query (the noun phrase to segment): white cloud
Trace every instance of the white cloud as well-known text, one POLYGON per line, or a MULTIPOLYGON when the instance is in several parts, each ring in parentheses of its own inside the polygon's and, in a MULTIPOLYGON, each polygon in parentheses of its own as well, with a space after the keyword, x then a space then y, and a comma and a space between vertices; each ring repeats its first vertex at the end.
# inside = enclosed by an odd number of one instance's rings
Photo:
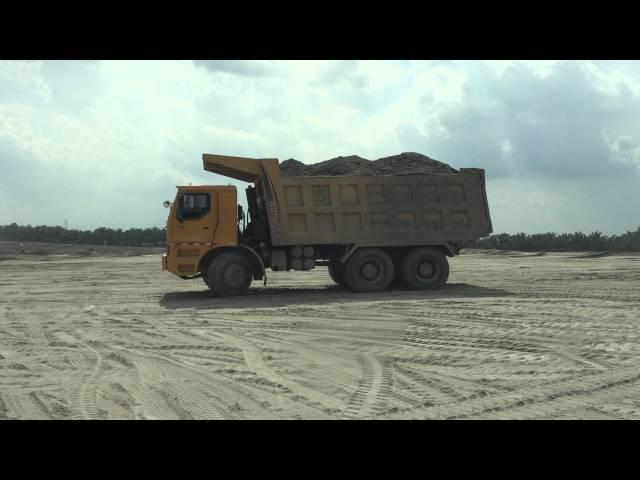
POLYGON ((622 135, 609 142, 609 147, 612 159, 615 161, 620 163, 634 166, 640 169, 640 142, 634 140, 632 136, 626 135, 622 135))
POLYGON ((623 89, 627 89, 635 95, 640 95, 640 79, 636 78, 629 74, 616 70, 610 70, 606 68, 602 68, 602 64, 598 65, 594 62, 581 62, 580 64, 587 74, 590 81, 597 91, 610 96, 614 96, 623 93, 623 89))
POLYGON ((541 174, 550 185, 558 178, 611 175, 602 181, 611 185, 638 165, 640 70, 633 65, 596 62, 436 61, 338 61, 228 61, 222 62, 154 61, 46 62, 0 62, 0 169, 0 223, 59 223, 66 217, 78 227, 160 225, 167 215, 160 202, 174 194, 174 184, 229 182, 202 170, 202 152, 261 157, 295 158, 311 163, 339 155, 357 154, 371 159, 413 149, 459 167, 485 167, 494 186, 497 230, 521 229, 520 208, 537 209, 540 228, 550 222, 555 230, 563 229, 560 218, 548 206, 565 205, 563 216, 579 208, 578 186, 560 194, 551 189, 516 202, 507 180, 541 174), (15 200, 15 196, 34 191, 32 203, 15 200))
POLYGON ((508 159, 512 156, 513 152, 513 146, 509 139, 507 139, 501 142, 500 143, 501 151, 503 158, 508 159))
POLYGON ((17 92, 36 97, 47 102, 51 100, 51 92, 48 84, 42 77, 41 70, 42 66, 42 62, 38 61, 6 61, 2 60, 0 63, 0 90, 5 90, 14 89, 14 95, 17 92))

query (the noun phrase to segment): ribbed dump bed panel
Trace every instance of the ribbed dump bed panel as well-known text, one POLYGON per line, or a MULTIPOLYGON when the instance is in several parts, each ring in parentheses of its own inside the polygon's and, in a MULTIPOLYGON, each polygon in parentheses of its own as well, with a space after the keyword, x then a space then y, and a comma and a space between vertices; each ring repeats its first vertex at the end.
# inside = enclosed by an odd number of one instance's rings
POLYGON ((376 176, 297 177, 280 177, 271 183, 277 198, 277 214, 270 218, 272 232, 278 231, 279 235, 273 235, 273 244, 278 245, 324 244, 399 245, 424 244, 476 239, 491 233, 492 229, 486 199, 483 169, 461 169, 459 174, 376 176), (279 225, 272 225, 276 219, 279 225))

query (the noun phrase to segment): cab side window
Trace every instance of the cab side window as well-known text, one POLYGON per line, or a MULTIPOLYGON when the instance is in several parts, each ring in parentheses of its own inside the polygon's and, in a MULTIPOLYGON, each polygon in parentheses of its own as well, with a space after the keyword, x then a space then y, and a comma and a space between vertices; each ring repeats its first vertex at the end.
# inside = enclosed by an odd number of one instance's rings
POLYGON ((187 220, 200 218, 208 213, 210 209, 210 198, 209 194, 188 194, 186 193, 181 196, 177 213, 179 219, 187 220))

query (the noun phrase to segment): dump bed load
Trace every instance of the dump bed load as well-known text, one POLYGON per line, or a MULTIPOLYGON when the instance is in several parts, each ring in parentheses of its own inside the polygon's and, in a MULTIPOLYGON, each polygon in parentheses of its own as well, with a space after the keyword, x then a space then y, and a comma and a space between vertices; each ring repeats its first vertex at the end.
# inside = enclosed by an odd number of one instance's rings
POLYGON ((357 244, 363 246, 388 246, 441 244, 447 242, 464 242, 480 238, 493 232, 486 198, 484 169, 451 169, 451 173, 387 175, 297 176, 282 176, 277 159, 254 159, 204 154, 203 158, 204 168, 209 171, 255 184, 267 209, 272 245, 277 246, 300 245, 357 244))
POLYGON ((305 164, 294 159, 289 159, 279 164, 282 176, 326 176, 349 175, 394 175, 417 174, 450 173, 458 173, 457 170, 448 165, 421 154, 413 152, 405 152, 400 154, 381 158, 373 161, 355 155, 349 156, 341 156, 313 164, 305 164))

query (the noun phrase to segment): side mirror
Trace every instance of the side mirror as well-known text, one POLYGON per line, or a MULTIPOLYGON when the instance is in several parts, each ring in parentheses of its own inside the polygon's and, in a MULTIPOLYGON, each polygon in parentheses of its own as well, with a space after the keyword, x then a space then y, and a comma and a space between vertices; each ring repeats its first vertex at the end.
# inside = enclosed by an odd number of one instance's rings
POLYGON ((169 208, 171 206, 171 202, 167 200, 166 199, 163 203, 164 208, 169 208))

